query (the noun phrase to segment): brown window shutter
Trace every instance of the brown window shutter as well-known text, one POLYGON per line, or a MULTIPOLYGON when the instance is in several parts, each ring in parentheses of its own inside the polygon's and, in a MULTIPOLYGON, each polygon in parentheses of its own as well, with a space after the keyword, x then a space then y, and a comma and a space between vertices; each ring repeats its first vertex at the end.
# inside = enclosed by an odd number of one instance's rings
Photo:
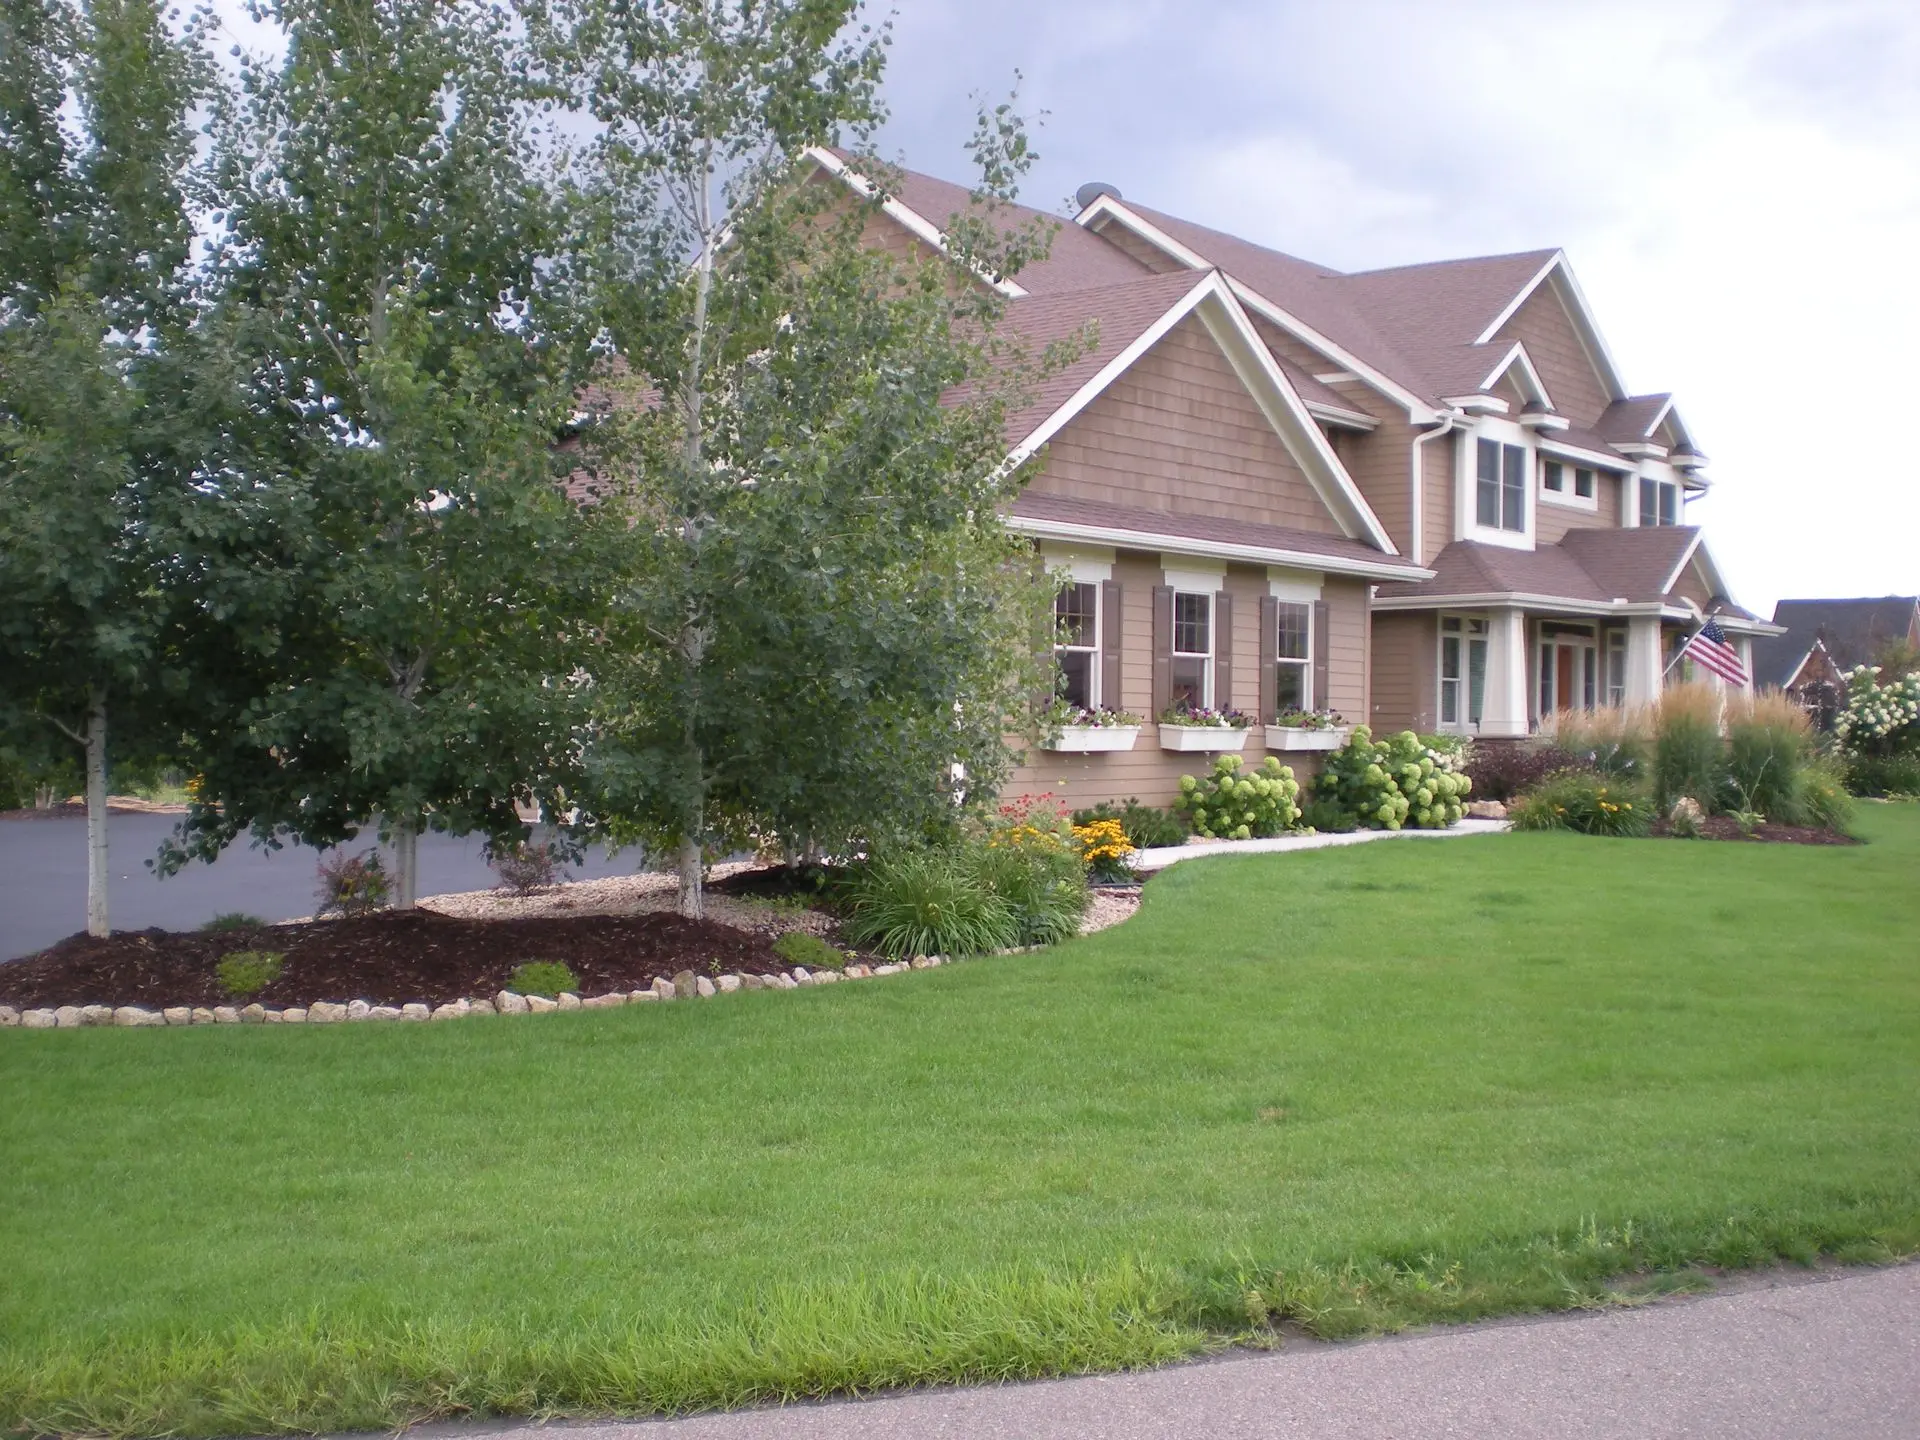
POLYGON ((1214 709, 1233 708, 1233 681, 1231 654, 1232 614, 1231 596, 1226 590, 1222 590, 1215 593, 1213 610, 1214 694, 1214 709))
POLYGON ((1170 707, 1172 696, 1173 592, 1170 586, 1159 585, 1152 588, 1153 657, 1151 710, 1154 718, 1170 707))
POLYGON ((1107 580, 1101 584, 1101 642, 1100 701, 1105 708, 1116 710, 1122 709, 1122 656, 1124 633, 1122 613, 1122 589, 1119 581, 1107 580))
POLYGON ((1312 694, 1307 701, 1311 708, 1324 709, 1329 707, 1329 665, 1330 633, 1329 608, 1325 600, 1315 600, 1313 604, 1312 622, 1313 626, 1312 694))
POLYGON ((1260 598, 1260 694, 1258 719, 1263 725, 1273 723, 1278 711, 1277 693, 1278 599, 1270 594, 1260 598))

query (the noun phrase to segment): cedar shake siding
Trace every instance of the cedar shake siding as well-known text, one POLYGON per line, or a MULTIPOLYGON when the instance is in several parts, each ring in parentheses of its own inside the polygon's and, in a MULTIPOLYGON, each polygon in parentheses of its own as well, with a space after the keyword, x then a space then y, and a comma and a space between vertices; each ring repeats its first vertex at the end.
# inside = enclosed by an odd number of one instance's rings
POLYGON ((1338 535, 1338 525, 1199 318, 1189 317, 1178 324, 1049 443, 1042 471, 1030 485, 1035 493, 1102 502, 1136 509, 1174 511, 1338 535))
POLYGON ((1437 729, 1437 621, 1434 613, 1406 612, 1378 612, 1372 618, 1372 697, 1371 722, 1376 737, 1410 728, 1423 733, 1437 729))
POLYGON ((1494 337, 1496 347, 1520 340, 1553 401, 1556 411, 1578 425, 1591 426, 1607 408, 1611 399, 1603 388, 1594 363, 1562 303, 1556 286, 1551 281, 1540 284, 1494 337))
POLYGON ((1443 436, 1428 441, 1422 448, 1422 514, 1423 548, 1416 553, 1421 562, 1429 565, 1453 538, 1455 492, 1454 472, 1460 442, 1451 436, 1443 436))

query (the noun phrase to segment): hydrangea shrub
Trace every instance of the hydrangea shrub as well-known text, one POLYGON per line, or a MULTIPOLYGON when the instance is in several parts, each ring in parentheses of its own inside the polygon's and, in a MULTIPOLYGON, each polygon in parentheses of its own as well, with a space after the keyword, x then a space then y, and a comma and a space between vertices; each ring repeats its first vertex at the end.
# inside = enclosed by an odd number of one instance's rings
POLYGON ((1300 812, 1297 802, 1300 787, 1291 769, 1270 756, 1256 769, 1243 774, 1244 760, 1238 753, 1221 754, 1207 776, 1182 775, 1175 807, 1189 817, 1195 833, 1208 838, 1245 839, 1278 835, 1298 824, 1300 812))
POLYGON ((1910 674, 1882 683, 1880 667, 1862 665, 1849 672, 1847 705, 1835 721, 1835 735, 1842 749, 1853 757, 1887 757, 1920 752, 1920 674, 1910 674))
POLYGON ((1342 749, 1330 753, 1315 783, 1315 796, 1352 817, 1360 827, 1398 830, 1403 828, 1438 829, 1449 827, 1460 819, 1472 784, 1469 775, 1452 767, 1456 758, 1437 753, 1410 730, 1376 742, 1369 727, 1360 724, 1342 749))

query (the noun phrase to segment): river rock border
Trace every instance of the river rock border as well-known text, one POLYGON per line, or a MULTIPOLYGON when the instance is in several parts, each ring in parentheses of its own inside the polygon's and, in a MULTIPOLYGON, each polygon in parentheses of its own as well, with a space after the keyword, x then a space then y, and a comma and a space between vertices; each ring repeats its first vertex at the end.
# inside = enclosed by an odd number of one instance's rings
MULTIPOLYGON (((462 999, 435 1006, 420 1003, 376 1005, 366 1001, 316 1002, 308 1006, 270 1009, 256 1003, 241 1006, 141 1008, 136 1006, 74 1005, 24 1010, 0 1004, 0 1026, 33 1029, 101 1027, 143 1028, 227 1024, 324 1024, 381 1021, 431 1022, 485 1015, 520 1015, 610 1009, 632 1004, 711 998, 740 991, 787 990, 895 975, 949 964, 947 957, 937 955, 878 965, 853 964, 840 971, 799 968, 771 975, 744 974, 698 975, 685 969, 669 979, 657 978, 650 988, 585 997, 565 991, 553 999, 503 990, 490 999, 462 999)), ((1019 947, 994 954, 1023 954, 1042 947, 1019 947)))

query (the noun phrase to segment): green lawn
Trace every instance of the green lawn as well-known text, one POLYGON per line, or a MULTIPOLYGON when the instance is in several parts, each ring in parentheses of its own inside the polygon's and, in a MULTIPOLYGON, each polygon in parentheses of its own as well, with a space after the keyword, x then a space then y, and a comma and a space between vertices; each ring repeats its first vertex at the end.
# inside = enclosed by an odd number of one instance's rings
POLYGON ((1920 807, 1867 806, 1855 850, 1519 835, 1196 861, 1157 878, 1133 923, 1060 950, 821 990, 548 1018, 430 1026, 0 1033, 0 1428, 192 1434, 361 1426, 464 1411, 633 1413, 888 1385, 1153 1363, 1222 1343, 1280 1316, 1329 1334, 1644 1293, 1692 1266, 1920 1251, 1920 807))

